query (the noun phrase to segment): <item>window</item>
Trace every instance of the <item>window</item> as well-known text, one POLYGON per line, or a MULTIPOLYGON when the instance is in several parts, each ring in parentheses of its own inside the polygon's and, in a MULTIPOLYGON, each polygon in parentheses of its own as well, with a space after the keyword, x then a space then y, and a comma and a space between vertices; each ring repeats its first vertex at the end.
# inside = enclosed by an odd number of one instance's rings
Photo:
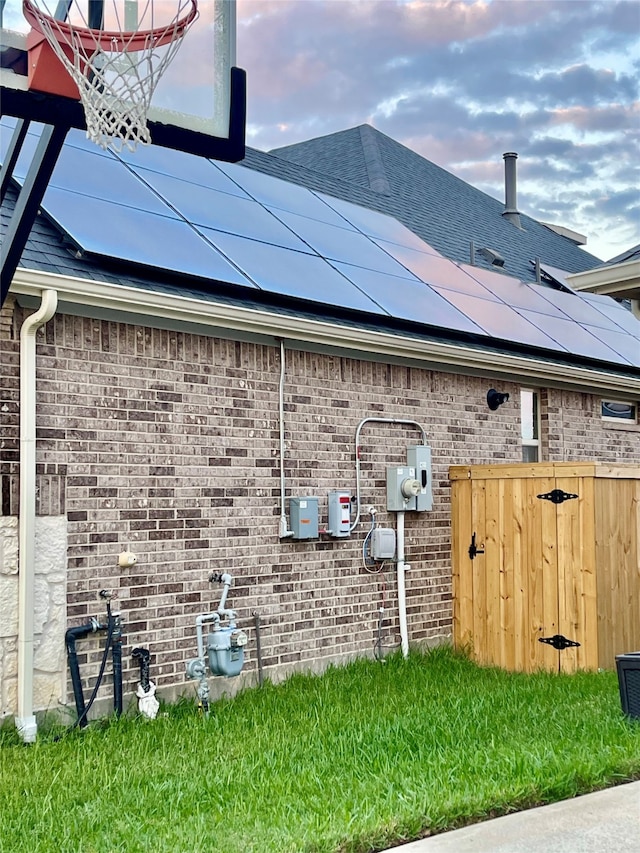
POLYGON ((540 430, 539 397, 538 392, 530 389, 521 389, 521 428, 522 458, 524 462, 535 462, 540 461, 540 430))
POLYGON ((608 420, 622 421, 627 423, 638 424, 638 409, 637 404, 623 401, 617 401, 603 400, 601 403, 601 415, 603 419, 608 420))

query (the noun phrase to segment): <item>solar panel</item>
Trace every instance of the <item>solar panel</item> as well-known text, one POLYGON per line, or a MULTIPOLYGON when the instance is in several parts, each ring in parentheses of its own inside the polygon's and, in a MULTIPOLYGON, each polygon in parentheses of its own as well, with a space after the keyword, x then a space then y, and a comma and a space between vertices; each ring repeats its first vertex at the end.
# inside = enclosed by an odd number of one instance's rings
POLYGON ((247 168, 236 164, 218 163, 217 168, 244 189, 251 197, 268 207, 287 211, 319 221, 344 227, 346 222, 332 209, 328 206, 309 190, 291 183, 247 168))
POLYGON ((567 316, 579 323, 606 328, 615 328, 610 319, 582 297, 580 293, 567 293, 535 285, 531 286, 538 291, 543 291, 544 298, 551 302, 567 316))
POLYGON ((567 351, 566 347, 546 334, 540 327, 521 315, 509 306, 501 302, 488 300, 464 293, 449 290, 439 287, 434 287, 442 296, 458 308, 494 338, 509 340, 547 349, 567 351))
POLYGON ((581 297, 609 319, 614 322, 616 329, 621 329, 640 340, 640 323, 634 316, 631 311, 619 303, 611 297, 598 294, 592 294, 582 292, 581 297))
POLYGON ((373 241, 392 255, 396 260, 413 273, 421 280, 430 285, 437 285, 464 293, 473 293, 487 299, 498 300, 492 294, 471 278, 458 266, 448 259, 377 239, 373 241))
POLYGON ((131 168, 137 171, 150 171, 165 175, 169 175, 191 183, 214 188, 232 195, 248 198, 247 193, 219 169, 217 165, 204 158, 183 152, 152 145, 150 146, 139 146, 135 153, 124 150, 117 156, 131 168))
MULTIPOLYGON (((573 353, 596 359, 617 363, 627 363, 624 359, 593 334, 580 326, 576 321, 540 314, 522 309, 521 313, 534 324, 539 325, 547 334, 564 347, 573 353)), ((593 330, 599 334, 599 330, 593 330)))
POLYGON ((316 194, 339 213, 358 230, 367 235, 438 256, 442 255, 424 241, 393 217, 338 199, 322 194, 316 194))
POLYGON ((145 264, 149 266, 251 287, 255 286, 187 224, 178 219, 161 216, 99 199, 74 193, 51 186, 46 195, 46 211, 69 235, 81 247, 89 253, 109 256, 113 255, 122 260, 145 264))
POLYGON ((145 180, 149 180, 154 188, 179 215, 192 224, 228 232, 300 251, 309 251, 306 245, 271 213, 255 201, 222 192, 207 186, 201 186, 170 176, 136 170, 145 180))
POLYGON ((378 247, 367 237, 357 231, 313 220, 285 211, 276 211, 277 216, 302 238, 307 245, 321 256, 332 260, 341 261, 392 275, 407 276, 407 271, 389 255, 378 247))
POLYGON ((230 234, 203 229, 203 234, 229 258, 233 258, 243 272, 259 285, 261 289, 270 292, 340 307, 380 314, 385 313, 375 302, 363 293, 323 259, 315 255, 302 253, 230 234))
MULTIPOLYGON (((463 270, 471 277, 479 282, 496 297, 515 308, 523 308, 560 317, 566 316, 557 307, 547 300, 527 283, 515 278, 499 273, 469 265, 461 265, 463 270)), ((538 292, 544 288, 537 288, 538 292)))
POLYGON ((613 331, 609 329, 595 328, 586 326, 587 330, 596 336, 632 365, 640 367, 640 341, 637 339, 621 331, 613 331))
POLYGON ((358 267, 336 262, 334 266, 345 276, 362 290, 392 317, 411 321, 443 329, 449 329, 476 334, 485 335, 484 331, 448 302, 426 285, 416 279, 400 278, 358 267))

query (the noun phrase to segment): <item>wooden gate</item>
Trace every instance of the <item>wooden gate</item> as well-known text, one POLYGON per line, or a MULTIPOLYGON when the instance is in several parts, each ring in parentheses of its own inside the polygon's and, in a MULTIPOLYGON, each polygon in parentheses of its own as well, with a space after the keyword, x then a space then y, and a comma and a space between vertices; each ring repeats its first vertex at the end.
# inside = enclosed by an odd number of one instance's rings
POLYGON ((538 669, 570 671, 615 666, 615 654, 640 648, 640 567, 638 551, 638 531, 640 515, 640 468, 561 463, 536 465, 488 466, 457 466, 450 469, 452 496, 454 615, 455 644, 470 646, 477 661, 514 670, 531 671, 538 669))

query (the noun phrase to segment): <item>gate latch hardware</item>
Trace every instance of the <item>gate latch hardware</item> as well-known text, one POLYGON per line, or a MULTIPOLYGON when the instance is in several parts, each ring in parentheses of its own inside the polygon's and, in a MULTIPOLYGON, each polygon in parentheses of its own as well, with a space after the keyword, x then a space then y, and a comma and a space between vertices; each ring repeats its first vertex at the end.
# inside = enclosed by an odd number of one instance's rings
POLYGON ((479 554, 483 554, 485 553, 484 549, 478 548, 476 544, 476 534, 475 531, 472 535, 471 543, 468 550, 469 556, 472 560, 479 554))
POLYGON ((539 638, 539 642, 550 645, 555 649, 560 651, 572 647, 579 647, 580 643, 567 638, 562 635, 557 634, 550 637, 539 638))
POLYGON ((560 504, 567 500, 579 498, 577 494, 567 493, 560 489, 553 489, 552 491, 537 495, 538 498, 550 501, 555 504, 560 504))

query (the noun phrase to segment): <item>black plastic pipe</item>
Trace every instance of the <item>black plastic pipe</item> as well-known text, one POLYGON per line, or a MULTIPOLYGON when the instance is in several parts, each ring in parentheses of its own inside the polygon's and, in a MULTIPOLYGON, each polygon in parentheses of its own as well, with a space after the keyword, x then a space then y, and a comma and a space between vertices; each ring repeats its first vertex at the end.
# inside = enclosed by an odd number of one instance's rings
POLYGON ((261 645, 261 624, 259 612, 253 611, 256 639, 256 646, 258 670, 258 683, 261 688, 263 684, 263 665, 261 645))
POLYGON ((71 678, 77 714, 79 720, 85 720, 79 724, 86 727, 86 709, 76 649, 76 640, 84 638, 90 634, 100 630, 104 630, 105 626, 101 625, 94 620, 83 625, 68 628, 65 634, 65 643, 67 654, 67 659, 71 678))
POLYGON ((148 649, 138 647, 133 649, 132 654, 133 658, 139 661, 140 671, 140 685, 145 693, 149 692, 150 684, 150 653, 148 649))
POLYGON ((121 639, 112 641, 113 688, 114 711, 117 716, 122 715, 123 705, 122 663, 122 646, 121 639))

